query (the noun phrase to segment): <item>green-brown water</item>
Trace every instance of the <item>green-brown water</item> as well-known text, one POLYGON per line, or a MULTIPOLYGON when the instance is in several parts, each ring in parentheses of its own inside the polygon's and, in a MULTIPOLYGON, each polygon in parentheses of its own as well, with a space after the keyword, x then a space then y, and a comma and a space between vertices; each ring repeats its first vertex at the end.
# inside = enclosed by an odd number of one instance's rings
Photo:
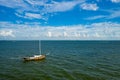
POLYGON ((25 56, 33 56, 34 54, 38 54, 38 41, 0 41, 0 80, 120 80, 120 41, 42 41, 42 53, 47 55, 46 59, 42 61, 37 61, 25 62, 21 59, 25 56))

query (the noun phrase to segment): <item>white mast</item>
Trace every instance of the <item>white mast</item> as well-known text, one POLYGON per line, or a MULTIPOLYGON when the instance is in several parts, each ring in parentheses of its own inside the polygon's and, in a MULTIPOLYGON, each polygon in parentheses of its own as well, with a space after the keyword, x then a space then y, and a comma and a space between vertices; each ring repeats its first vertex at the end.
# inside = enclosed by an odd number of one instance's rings
POLYGON ((39 41, 39 53, 41 56, 41 41, 39 41))

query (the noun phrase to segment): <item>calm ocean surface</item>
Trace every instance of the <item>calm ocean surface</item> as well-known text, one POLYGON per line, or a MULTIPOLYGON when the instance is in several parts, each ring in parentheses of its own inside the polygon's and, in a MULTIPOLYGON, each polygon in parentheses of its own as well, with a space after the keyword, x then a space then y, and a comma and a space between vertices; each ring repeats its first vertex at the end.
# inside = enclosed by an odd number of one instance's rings
POLYGON ((41 41, 42 50, 42 54, 47 54, 47 55, 46 59, 42 61, 38 61, 24 62, 22 59, 23 57, 28 56, 32 56, 36 54, 38 54, 39 50, 38 49, 38 41, 0 41, 0 80, 120 80, 120 41, 41 41))

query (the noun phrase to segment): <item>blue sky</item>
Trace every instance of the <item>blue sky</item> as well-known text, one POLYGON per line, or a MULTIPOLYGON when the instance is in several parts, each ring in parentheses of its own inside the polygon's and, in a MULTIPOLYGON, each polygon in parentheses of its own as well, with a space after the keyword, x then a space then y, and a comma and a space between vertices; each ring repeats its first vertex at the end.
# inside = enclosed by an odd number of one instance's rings
POLYGON ((0 40, 49 40, 120 40, 120 0, 0 0, 0 40))

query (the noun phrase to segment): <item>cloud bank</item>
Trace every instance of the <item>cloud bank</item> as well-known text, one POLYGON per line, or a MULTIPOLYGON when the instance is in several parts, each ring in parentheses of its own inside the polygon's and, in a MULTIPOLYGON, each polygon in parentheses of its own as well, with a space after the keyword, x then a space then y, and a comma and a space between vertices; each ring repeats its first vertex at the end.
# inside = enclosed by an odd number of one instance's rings
POLYGON ((21 40, 21 39, 24 40, 40 40, 38 39, 45 40, 84 40, 82 39, 89 40, 94 40, 101 39, 99 40, 103 39, 104 41, 104 39, 109 40, 115 39, 120 40, 120 24, 116 23, 108 22, 95 23, 88 25, 81 25, 65 26, 57 26, 59 27, 53 26, 43 26, 45 27, 38 25, 37 25, 33 27, 33 25, 25 24, 27 25, 23 24, 15 24, 2 22, 0 23, 2 28, 0 30, 0 39, 3 40, 1 39, 6 39, 21 40), (8 26, 9 24, 9 28, 8 26))

